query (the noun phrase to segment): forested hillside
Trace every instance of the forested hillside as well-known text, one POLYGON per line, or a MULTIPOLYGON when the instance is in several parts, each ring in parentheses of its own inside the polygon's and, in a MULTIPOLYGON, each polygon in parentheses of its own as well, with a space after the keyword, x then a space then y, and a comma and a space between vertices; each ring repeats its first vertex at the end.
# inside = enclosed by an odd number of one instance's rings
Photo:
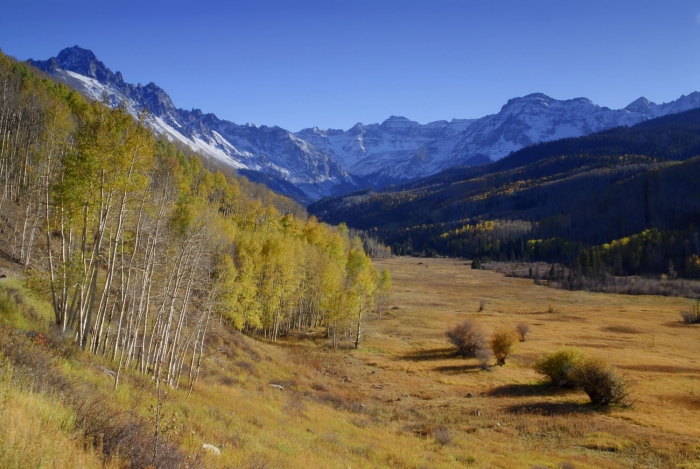
POLYGON ((187 156, 172 144, 155 140, 153 133, 123 109, 112 109, 98 102, 88 102, 77 93, 40 76, 27 66, 0 54, 0 249, 3 256, 25 268, 32 288, 49 298, 53 306, 55 328, 74 338, 83 348, 112 359, 118 372, 128 367, 168 382, 172 387, 196 381, 211 320, 226 320, 240 330, 273 340, 293 329, 324 326, 335 343, 343 339, 361 343, 363 316, 387 287, 388 278, 377 273, 359 239, 350 239, 347 229, 330 227, 307 215, 296 203, 244 179, 209 170, 197 156, 187 156))
POLYGON ((634 273, 666 271, 671 261, 681 275, 696 276, 693 257, 700 255, 695 239, 700 221, 700 158, 700 111, 695 110, 651 120, 630 128, 622 127, 580 138, 565 139, 525 148, 493 164, 475 168, 458 168, 403 186, 393 187, 381 192, 362 192, 336 198, 328 198, 311 205, 309 210, 324 220, 335 223, 346 222, 350 226, 373 231, 399 254, 423 253, 496 259, 532 259, 574 263, 583 248, 601 245, 631 236, 647 239, 643 231, 654 229, 663 233, 667 243, 638 243, 637 252, 609 262, 610 269, 618 261, 618 272, 634 273))

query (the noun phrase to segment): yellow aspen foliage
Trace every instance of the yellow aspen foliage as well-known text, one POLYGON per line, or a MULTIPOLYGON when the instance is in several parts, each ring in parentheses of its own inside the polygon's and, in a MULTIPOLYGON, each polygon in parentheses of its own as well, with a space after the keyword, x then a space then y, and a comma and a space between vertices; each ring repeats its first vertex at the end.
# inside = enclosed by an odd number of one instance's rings
POLYGON ((378 301, 384 305, 391 285, 388 272, 377 273, 359 239, 350 240, 348 226, 333 228, 308 215, 300 205, 248 180, 211 169, 212 163, 155 136, 146 126, 147 113, 135 118, 124 108, 111 109, 106 102, 89 102, 62 86, 36 78, 31 70, 0 53, 0 80, 4 85, 0 106, 5 116, 0 134, 0 208, 3 215, 0 243, 11 238, 11 250, 28 267, 31 259, 42 258, 41 264, 31 265, 48 283, 55 315, 55 324, 87 350, 114 361, 118 381, 123 368, 135 369, 175 388, 185 378, 195 383, 204 354, 208 326, 212 317, 228 321, 239 330, 273 340, 296 329, 326 330, 335 347, 341 335, 360 346, 364 317, 378 301), (23 114, 23 120, 9 118, 23 114))

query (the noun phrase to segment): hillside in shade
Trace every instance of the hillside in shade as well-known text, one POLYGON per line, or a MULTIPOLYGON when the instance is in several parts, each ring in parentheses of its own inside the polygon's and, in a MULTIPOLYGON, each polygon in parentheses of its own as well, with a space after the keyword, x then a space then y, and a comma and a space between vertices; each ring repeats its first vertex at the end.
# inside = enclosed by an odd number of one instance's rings
POLYGON ((563 139, 524 148, 497 162, 475 168, 455 168, 423 179, 377 191, 362 191, 316 202, 309 207, 310 212, 324 220, 374 232, 398 253, 435 253, 466 257, 483 256, 497 259, 537 257, 541 259, 572 262, 583 248, 604 244, 652 229, 668 232, 683 231, 669 236, 662 253, 649 260, 649 270, 664 271, 672 257, 674 266, 685 266, 697 247, 695 227, 700 226, 700 116, 698 109, 645 121, 632 127, 620 127, 584 137, 563 139), (550 247, 535 250, 539 242, 550 247))

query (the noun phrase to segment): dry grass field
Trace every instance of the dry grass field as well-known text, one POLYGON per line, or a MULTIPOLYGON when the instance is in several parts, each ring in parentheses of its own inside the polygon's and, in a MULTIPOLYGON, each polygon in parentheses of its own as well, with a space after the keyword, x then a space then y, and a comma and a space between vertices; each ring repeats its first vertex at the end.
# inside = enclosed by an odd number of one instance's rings
POLYGON ((382 389, 369 391, 390 405, 423 415, 428 426, 445 425, 454 435, 453 443, 473 455, 482 467, 531 467, 533 463, 547 465, 557 458, 580 467, 700 467, 700 326, 680 324, 678 311, 690 308, 690 299, 564 291, 533 284, 531 280, 506 277, 496 272, 471 270, 465 263, 447 259, 402 259, 378 261, 379 266, 390 270, 395 284, 389 315, 371 323, 371 336, 355 356, 376 369, 378 373, 361 379, 367 388, 381 384, 382 389), (583 392, 553 390, 543 385, 530 366, 540 355, 556 350, 560 345, 576 346, 591 354, 606 357, 631 381, 635 403, 630 408, 592 409, 583 392), (499 326, 530 325, 530 332, 504 366, 481 372, 475 360, 456 359, 445 337, 446 328, 469 317, 481 325, 487 335, 499 326), (480 299, 486 304, 479 313, 480 299))
MULTIPOLYGON (((376 262, 392 272, 394 291, 384 318, 368 317, 367 339, 357 351, 348 346, 333 351, 319 330, 291 337, 274 344, 251 339, 217 324, 209 344, 211 354, 190 398, 185 390, 169 390, 161 395, 163 437, 176 444, 195 467, 230 468, 397 468, 414 469, 471 467, 478 468, 573 469, 653 467, 700 468, 700 325, 680 324, 678 311, 690 308, 690 299, 617 295, 557 290, 490 271, 475 271, 459 260, 398 258, 376 262), (633 383, 634 403, 630 408, 595 409, 583 392, 548 388, 530 367, 538 357, 563 345, 580 347, 588 353, 607 357, 633 383), (476 361, 456 357, 445 335, 447 328, 467 318, 477 321, 487 336, 499 326, 529 325, 530 333, 503 366, 481 371, 476 361), (218 457, 201 449, 204 442, 222 450, 218 457)), ((112 363, 95 356, 78 352, 57 360, 54 370, 73 383, 85 383, 74 390, 104 403, 117 412, 127 411, 153 427, 157 396, 151 381, 137 374, 125 373, 117 390, 108 371, 112 363)), ((6 365, 0 377, 1 416, 7 417, 27 415, 28 401, 38 408, 60 409, 50 419, 37 412, 28 424, 44 419, 53 431, 51 438, 31 440, 32 451, 46 459, 35 467, 52 467, 53 441, 65 441, 56 460, 93 461, 95 448, 85 446, 81 428, 71 425, 70 399, 10 387, 12 367, 6 365)), ((29 443, 14 437, 24 419, 16 418, 12 427, 0 428, 0 460, 19 468, 29 443)), ((39 299, 28 298, 37 319, 1 318, 11 330, 28 329, 51 319, 50 307, 39 299)), ((22 289, 20 281, 0 281, 0 288, 22 289)))

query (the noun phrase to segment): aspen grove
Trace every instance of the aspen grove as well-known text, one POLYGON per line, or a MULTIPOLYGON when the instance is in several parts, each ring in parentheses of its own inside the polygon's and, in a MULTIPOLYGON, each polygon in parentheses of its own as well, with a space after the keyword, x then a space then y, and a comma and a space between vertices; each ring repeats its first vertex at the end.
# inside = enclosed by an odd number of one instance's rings
POLYGON ((391 284, 388 274, 376 271, 358 238, 351 239, 345 226, 335 228, 318 222, 295 203, 249 181, 206 168, 196 155, 187 156, 171 143, 159 141, 144 124, 145 111, 136 119, 120 106, 113 109, 101 102, 88 102, 77 93, 44 77, 0 53, 0 246, 4 255, 24 266, 31 287, 50 298, 55 315, 55 327, 89 351, 112 359, 117 370, 116 384, 123 369, 135 369, 173 387, 195 383, 206 349, 207 332, 211 321, 227 321, 242 332, 274 341, 289 331, 316 328, 325 330, 334 347, 342 340, 361 346, 364 316, 385 304, 391 284))

